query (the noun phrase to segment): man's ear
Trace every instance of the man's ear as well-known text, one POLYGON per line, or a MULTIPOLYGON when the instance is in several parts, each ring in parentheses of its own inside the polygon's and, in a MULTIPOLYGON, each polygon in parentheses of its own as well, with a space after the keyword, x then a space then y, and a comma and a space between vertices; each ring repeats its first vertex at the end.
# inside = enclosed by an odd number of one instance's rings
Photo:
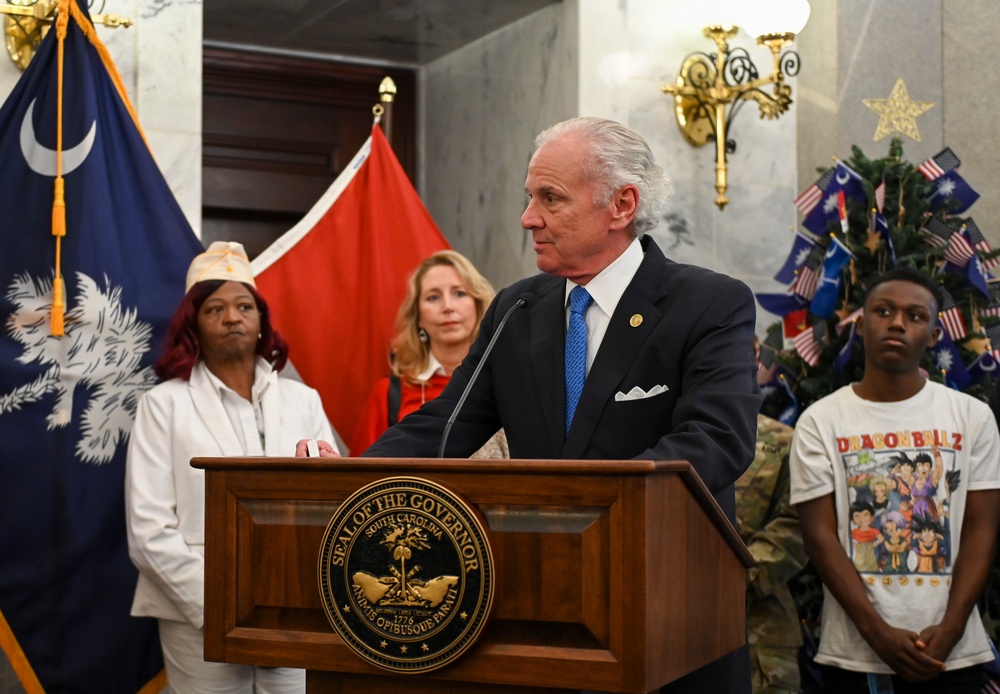
POLYGON ((942 338, 943 334, 943 327, 939 324, 933 328, 927 344, 927 348, 931 348, 936 345, 938 341, 942 338))
POLYGON ((629 184, 616 191, 611 200, 612 208, 612 228, 617 229, 623 229, 631 225, 638 207, 639 199, 639 192, 637 187, 633 184, 629 184))

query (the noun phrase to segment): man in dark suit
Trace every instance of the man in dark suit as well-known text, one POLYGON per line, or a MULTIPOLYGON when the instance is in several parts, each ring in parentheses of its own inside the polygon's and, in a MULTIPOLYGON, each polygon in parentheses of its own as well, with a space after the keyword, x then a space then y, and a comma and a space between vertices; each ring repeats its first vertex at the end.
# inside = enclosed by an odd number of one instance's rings
MULTIPOLYGON (((377 457, 436 456, 446 422, 505 313, 522 296, 528 305, 513 312, 451 430, 445 454, 449 457, 469 456, 502 426, 506 432, 511 457, 545 459, 688 459, 731 520, 735 519, 734 482, 753 460, 755 449, 756 416, 760 403, 752 352, 756 314, 752 294, 743 283, 705 269, 670 262, 645 232, 656 224, 665 205, 670 183, 640 135, 616 122, 582 117, 556 125, 537 137, 526 180, 528 203, 520 223, 532 236, 541 274, 516 283, 499 293, 484 317, 479 338, 442 395, 388 430, 364 455, 377 457), (570 298, 576 286, 589 292, 578 309, 570 298)), ((664 688, 664 692, 750 692, 749 661, 745 647, 664 688)))

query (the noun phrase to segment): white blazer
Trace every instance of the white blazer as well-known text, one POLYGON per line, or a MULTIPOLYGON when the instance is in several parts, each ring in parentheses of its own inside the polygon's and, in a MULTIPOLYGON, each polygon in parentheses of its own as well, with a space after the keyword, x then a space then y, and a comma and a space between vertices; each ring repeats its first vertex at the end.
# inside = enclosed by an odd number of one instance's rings
MULTIPOLYGON (((131 611, 132 616, 145 616, 185 622, 201 629, 204 619, 204 471, 190 467, 190 458, 212 456, 243 456, 243 449, 205 366, 199 360, 188 381, 173 379, 150 389, 140 398, 128 448, 125 483, 127 535, 130 558, 140 573, 131 611)), ((260 402, 264 422, 265 452, 268 456, 293 456, 297 440, 310 438, 334 441, 318 392, 298 382, 279 377, 262 358, 257 361, 268 369, 268 383, 260 402)))

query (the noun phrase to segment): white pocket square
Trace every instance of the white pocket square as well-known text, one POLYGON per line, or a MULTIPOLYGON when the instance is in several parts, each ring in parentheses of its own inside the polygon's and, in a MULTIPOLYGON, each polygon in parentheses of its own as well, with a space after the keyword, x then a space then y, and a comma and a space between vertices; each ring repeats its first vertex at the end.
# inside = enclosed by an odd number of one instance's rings
POLYGON ((657 385, 652 387, 648 392, 637 386, 633 387, 627 394, 620 391, 615 394, 615 402, 623 401, 640 400, 656 396, 667 391, 668 387, 664 385, 657 385))

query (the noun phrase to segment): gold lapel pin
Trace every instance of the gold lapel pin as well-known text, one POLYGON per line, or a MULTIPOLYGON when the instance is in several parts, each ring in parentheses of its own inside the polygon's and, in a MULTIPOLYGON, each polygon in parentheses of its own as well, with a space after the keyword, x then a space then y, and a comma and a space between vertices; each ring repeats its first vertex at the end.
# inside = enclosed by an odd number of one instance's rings
POLYGON ((635 328, 640 326, 643 321, 643 317, 639 314, 634 314, 630 319, 630 323, 631 327, 635 328))

